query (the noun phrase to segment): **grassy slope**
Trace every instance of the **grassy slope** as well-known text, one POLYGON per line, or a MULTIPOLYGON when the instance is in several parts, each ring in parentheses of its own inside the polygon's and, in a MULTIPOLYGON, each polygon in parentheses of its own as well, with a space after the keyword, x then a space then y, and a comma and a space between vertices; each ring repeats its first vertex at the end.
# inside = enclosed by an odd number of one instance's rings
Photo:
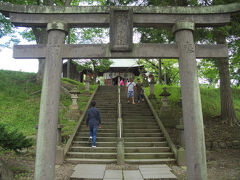
MULTIPOLYGON (((220 115, 220 94, 219 89, 211 88, 206 88, 200 87, 203 116, 205 135, 205 140, 209 142, 218 141, 228 141, 237 140, 240 138, 239 127, 232 127, 227 124, 223 124, 221 120, 217 117, 220 115)), ((182 115, 182 111, 179 106, 180 92, 180 87, 167 86, 167 91, 171 93, 171 96, 169 96, 169 103, 171 107, 171 114, 174 114, 174 117, 177 121, 182 115)), ((240 119, 240 88, 233 88, 233 98, 235 109, 236 114, 238 119, 240 119)), ((157 112, 159 111, 161 106, 159 93, 162 92, 162 86, 157 85, 155 88, 155 93, 157 96, 157 102, 152 100, 153 105, 157 112)), ((175 144, 178 144, 177 140, 178 138, 177 130, 173 128, 167 128, 170 135, 175 144)), ((147 95, 149 95, 149 88, 146 88, 147 95)))
MULTIPOLYGON (((40 101, 40 95, 41 85, 37 85, 34 80, 36 74, 32 73, 28 73, 11 71, 6 71, 0 70, 0 122, 6 124, 9 130, 15 128, 22 132, 27 136, 36 134, 35 126, 38 122, 39 111, 40 101)), ((71 122, 67 120, 67 116, 68 107, 71 103, 71 99, 62 92, 60 100, 61 106, 59 113, 59 118, 61 122, 64 126, 63 131, 63 136, 69 136, 75 128, 76 122, 71 122)), ((79 106, 81 111, 84 109, 89 99, 90 95, 85 92, 84 88, 84 84, 77 83, 76 81, 69 81, 65 78, 64 82, 72 85, 77 85, 81 92, 79 100, 79 106)), ((93 92, 96 86, 90 86, 90 92, 93 92)))
MULTIPOLYGON (((201 94, 201 98, 202 104, 203 115, 205 118, 210 117, 212 117, 220 115, 220 90, 215 88, 209 88, 201 87, 200 90, 201 94)), ((176 86, 165 86, 167 87, 167 91, 171 93, 171 96, 169 96, 169 101, 170 105, 174 108, 174 107, 178 106, 179 101, 181 96, 180 91, 180 87, 176 86)), ((240 119, 240 88, 233 88, 233 99, 236 112, 238 118, 240 119)), ((155 93, 158 101, 160 102, 160 98, 161 99, 159 95, 162 91, 163 86, 157 85, 155 87, 155 93)), ((146 88, 146 94, 149 95, 149 88, 146 88)), ((161 102, 158 106, 160 107, 161 102)))

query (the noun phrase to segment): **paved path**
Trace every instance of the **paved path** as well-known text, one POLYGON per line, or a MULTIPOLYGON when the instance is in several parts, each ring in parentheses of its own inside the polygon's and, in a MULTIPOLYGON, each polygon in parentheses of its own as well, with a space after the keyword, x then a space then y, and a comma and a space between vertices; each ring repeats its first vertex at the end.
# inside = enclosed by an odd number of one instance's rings
POLYGON ((79 164, 75 166, 74 171, 74 172, 71 177, 71 180, 124 180, 147 180, 152 179, 150 180, 171 179, 177 179, 175 175, 171 172, 171 168, 170 168, 166 165, 139 165, 139 169, 137 170, 110 170, 106 169, 106 165, 96 164, 79 164))

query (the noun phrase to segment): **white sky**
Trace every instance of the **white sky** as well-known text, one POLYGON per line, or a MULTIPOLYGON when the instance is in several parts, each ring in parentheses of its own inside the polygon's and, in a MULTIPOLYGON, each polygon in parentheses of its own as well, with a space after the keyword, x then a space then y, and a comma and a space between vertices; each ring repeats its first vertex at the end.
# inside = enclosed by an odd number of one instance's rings
MULTIPOLYGON (((11 48, 4 48, 0 47, 0 69, 3 70, 24 71, 22 72, 35 72, 35 74, 38 70, 38 60, 36 59, 14 59, 13 56, 13 50, 12 48, 13 44, 10 44, 11 48)), ((33 44, 37 44, 34 42, 29 42, 22 38, 21 37, 18 33, 14 34, 20 39, 20 41, 19 45, 33 44)), ((134 43, 138 43, 140 40, 140 34, 134 33, 133 40, 134 43)), ((0 39, 0 43, 2 44, 6 42, 11 38, 7 36, 6 36, 0 39)), ((17 28, 17 32, 21 32, 26 28, 20 28, 17 28)))
MULTIPOLYGON (((0 69, 3 70, 23 71, 26 72, 37 72, 38 70, 38 60, 36 59, 14 59, 13 56, 12 44, 11 43, 11 48, 4 48, 0 47, 0 69)), ((22 39, 20 35, 18 34, 15 35, 20 39, 20 43, 18 43, 22 45, 25 44, 35 44, 35 42, 27 42, 26 40, 22 39)), ((3 44, 9 40, 11 38, 7 36, 6 36, 0 39, 0 43, 3 44)), ((24 30, 26 28, 17 28, 17 31, 20 32, 24 30)))

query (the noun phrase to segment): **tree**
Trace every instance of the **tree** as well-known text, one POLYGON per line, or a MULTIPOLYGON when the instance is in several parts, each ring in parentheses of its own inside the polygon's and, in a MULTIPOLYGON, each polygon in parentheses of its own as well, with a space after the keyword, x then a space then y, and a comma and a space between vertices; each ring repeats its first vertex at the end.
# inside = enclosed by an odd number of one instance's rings
MULTIPOLYGON (((228 58, 222 58, 217 62, 219 71, 220 82, 221 110, 221 119, 222 119, 224 123, 229 123, 231 126, 236 125, 240 125, 240 123, 236 116, 236 115, 233 102, 231 85, 230 78, 229 69, 229 65, 228 58)), ((216 31, 216 40, 218 44, 226 44, 226 38, 222 32, 218 30, 218 34, 216 31)))
MULTIPOLYGON (((179 84, 179 76, 178 63, 177 59, 161 59, 161 65, 163 70, 164 68, 164 73, 166 73, 166 80, 168 85, 175 84, 179 84)), ((159 60, 157 59, 140 59, 138 62, 139 65, 143 65, 145 69, 149 72, 155 76, 153 77, 159 77, 159 60)), ((161 81, 165 80, 164 79, 164 76, 161 76, 161 81)))
MULTIPOLYGON (((236 62, 236 54, 239 54, 239 43, 235 43, 235 40, 239 40, 240 30, 240 13, 236 13, 232 15, 232 19, 230 24, 220 28, 214 28, 209 30, 208 28, 207 33, 207 40, 211 42, 217 42, 217 44, 226 44, 226 38, 228 41, 229 46, 230 44, 230 59, 226 58, 222 58, 215 63, 218 68, 220 81, 220 90, 221 108, 221 112, 220 116, 224 123, 227 123, 231 125, 231 126, 236 125, 240 125, 240 123, 236 116, 233 102, 231 84, 229 66, 229 62, 233 62, 234 64, 234 58, 236 62), (231 46, 234 44, 236 46, 231 46)), ((234 0, 215 0, 211 1, 205 0, 206 1, 202 1, 202 5, 208 6, 211 5, 225 4, 235 2, 234 0)), ((232 65, 232 72, 238 71, 239 70, 239 66, 235 68, 233 64, 232 65)), ((237 66, 237 62, 236 65, 237 66)))
POLYGON ((109 69, 110 66, 113 62, 111 60, 107 59, 86 59, 82 60, 74 60, 74 61, 77 66, 77 70, 80 72, 84 70, 90 70, 95 74, 97 74, 105 71, 109 69))
POLYGON ((1 42, 0 47, 9 47, 11 42, 13 42, 15 44, 19 43, 19 39, 14 35, 15 31, 13 30, 13 26, 9 20, 7 19, 0 13, 0 38, 1 38, 5 36, 9 36, 11 38, 8 41, 2 44, 1 42))

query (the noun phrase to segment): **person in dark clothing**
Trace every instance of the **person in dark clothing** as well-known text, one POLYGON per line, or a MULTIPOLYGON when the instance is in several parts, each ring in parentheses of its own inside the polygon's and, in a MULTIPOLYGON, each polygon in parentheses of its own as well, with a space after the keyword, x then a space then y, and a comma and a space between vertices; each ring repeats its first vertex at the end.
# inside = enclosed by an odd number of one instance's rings
POLYGON ((137 96, 137 100, 139 104, 141 101, 144 101, 144 93, 143 86, 139 78, 138 77, 136 86, 137 96))
POLYGON ((86 118, 86 122, 87 128, 88 126, 90 131, 89 134, 89 141, 93 142, 92 143, 92 146, 93 148, 97 146, 95 145, 97 132, 98 127, 101 128, 101 121, 100 114, 96 107, 96 103, 97 102, 93 101, 91 103, 91 108, 88 109, 86 118))

